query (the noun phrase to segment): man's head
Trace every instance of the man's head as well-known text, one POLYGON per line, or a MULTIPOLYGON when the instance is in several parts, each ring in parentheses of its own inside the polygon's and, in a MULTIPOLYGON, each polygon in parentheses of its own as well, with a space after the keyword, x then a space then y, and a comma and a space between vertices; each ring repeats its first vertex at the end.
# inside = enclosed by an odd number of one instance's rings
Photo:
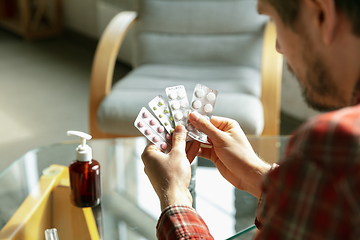
POLYGON ((358 80, 360 80, 360 64, 354 64, 354 61, 359 62, 360 58, 360 9, 360 0, 258 0, 258 8, 259 12, 270 16, 274 21, 277 28, 277 50, 285 55, 291 71, 296 75, 303 90, 303 94, 308 104, 312 107, 319 110, 331 110, 350 105, 352 92, 358 80))
MULTIPOLYGON (((280 17, 284 23, 293 28, 296 20, 298 16, 300 9, 300 0, 267 0, 277 11, 280 17)), ((335 4, 336 9, 341 12, 345 14, 351 23, 354 34, 360 37, 360 0, 333 0, 335 4)))

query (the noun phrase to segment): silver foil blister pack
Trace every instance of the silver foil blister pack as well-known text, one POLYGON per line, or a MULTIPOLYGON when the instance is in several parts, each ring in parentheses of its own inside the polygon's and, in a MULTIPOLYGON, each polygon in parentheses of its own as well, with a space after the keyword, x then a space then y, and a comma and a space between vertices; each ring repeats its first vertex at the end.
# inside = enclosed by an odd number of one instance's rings
POLYGON ((137 117, 134 123, 134 126, 150 141, 154 144, 161 150, 166 153, 168 153, 171 149, 171 136, 165 129, 159 121, 144 107, 143 107, 137 117))
POLYGON ((186 92, 185 87, 181 85, 178 86, 170 87, 169 87, 165 89, 172 115, 175 123, 175 126, 181 124, 185 126, 187 125, 187 121, 190 111, 189 103, 186 92))
MULTIPOLYGON (((218 92, 217 91, 203 85, 199 84, 198 83, 195 87, 190 105, 190 108, 193 113, 195 111, 202 115, 209 121, 211 119, 213 111, 217 97, 218 92)), ((202 132, 199 131, 190 123, 188 121, 186 127, 188 131, 188 135, 192 138, 198 141, 205 143, 209 143, 207 139, 207 135, 202 132)))
POLYGON ((174 124, 174 120, 169 108, 169 107, 165 99, 160 95, 158 96, 157 96, 148 103, 149 107, 154 114, 158 119, 160 122, 164 127, 168 133, 172 134, 174 130, 175 125, 174 124))
POLYGON ((161 150, 166 153, 171 150, 171 143, 172 137, 171 135, 174 130, 175 126, 180 124, 184 125, 187 131, 187 142, 193 139, 203 143, 209 143, 207 139, 207 135, 195 129, 188 121, 189 113, 195 111, 204 116, 210 121, 217 96, 217 91, 200 84, 197 84, 194 89, 192 99, 189 105, 189 103, 185 88, 185 87, 181 85, 166 88, 165 90, 168 102, 160 95, 157 96, 148 103, 149 107, 156 117, 153 116, 147 109, 143 107, 135 121, 134 125, 146 138, 157 146, 161 150))

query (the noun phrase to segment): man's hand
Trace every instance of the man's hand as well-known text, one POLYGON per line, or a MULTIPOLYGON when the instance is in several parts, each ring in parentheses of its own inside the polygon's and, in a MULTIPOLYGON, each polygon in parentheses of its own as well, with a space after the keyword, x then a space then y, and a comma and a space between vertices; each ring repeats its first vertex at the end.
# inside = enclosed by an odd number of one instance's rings
POLYGON ((180 125, 175 128, 172 140, 172 150, 167 154, 162 153, 155 145, 151 144, 148 145, 141 156, 145 166, 145 172, 149 178, 160 200, 162 210, 170 205, 177 204, 192 206, 192 198, 188 188, 191 177, 191 170, 190 163, 196 156, 198 152, 200 144, 198 142, 194 141, 186 143, 186 135, 185 126, 180 125))
POLYGON ((196 112, 190 114, 189 119, 194 127, 208 135, 212 144, 212 148, 201 148, 199 156, 211 160, 216 166, 225 179, 226 179, 237 188, 248 192, 259 198, 261 194, 261 177, 270 170, 271 166, 263 161, 256 155, 242 130, 237 122, 231 119, 213 116, 210 122, 196 112))

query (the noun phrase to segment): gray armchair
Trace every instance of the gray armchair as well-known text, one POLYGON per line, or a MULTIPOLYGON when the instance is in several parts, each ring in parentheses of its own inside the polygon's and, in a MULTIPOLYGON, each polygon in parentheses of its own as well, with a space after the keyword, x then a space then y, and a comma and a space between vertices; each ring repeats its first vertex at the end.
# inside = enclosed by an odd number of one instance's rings
POLYGON ((90 132, 94 138, 103 138, 140 135, 133 123, 142 106, 146 106, 151 99, 158 95, 164 95, 166 86, 184 85, 190 98, 196 84, 200 83, 219 91, 213 114, 228 117, 238 121, 247 135, 277 135, 279 131, 280 105, 280 92, 282 69, 282 56, 275 51, 276 34, 274 24, 265 17, 258 14, 256 10, 256 0, 139 0, 137 12, 121 12, 110 22, 99 42, 92 67, 90 97, 90 132), (127 75, 112 86, 113 72, 118 52, 125 35, 132 24, 134 24, 133 60, 133 70, 127 75))

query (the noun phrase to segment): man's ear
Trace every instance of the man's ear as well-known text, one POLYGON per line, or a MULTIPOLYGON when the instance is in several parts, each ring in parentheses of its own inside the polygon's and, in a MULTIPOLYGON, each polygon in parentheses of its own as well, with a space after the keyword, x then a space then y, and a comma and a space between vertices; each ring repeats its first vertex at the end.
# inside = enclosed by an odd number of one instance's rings
POLYGON ((305 8, 310 11, 312 19, 311 22, 314 26, 318 28, 320 36, 325 44, 329 44, 333 40, 335 32, 337 25, 337 19, 336 8, 334 0, 302 0, 305 4, 305 8))

